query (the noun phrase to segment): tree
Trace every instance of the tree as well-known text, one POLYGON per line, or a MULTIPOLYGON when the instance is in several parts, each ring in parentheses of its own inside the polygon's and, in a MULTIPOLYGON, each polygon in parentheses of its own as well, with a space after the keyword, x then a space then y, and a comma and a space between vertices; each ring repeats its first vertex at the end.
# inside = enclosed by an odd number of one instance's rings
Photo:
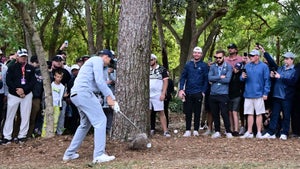
POLYGON ((10 0, 11 3, 19 12, 21 18, 24 22, 26 29, 28 29, 29 33, 32 38, 32 41, 34 45, 36 53, 38 54, 38 57, 40 64, 42 76, 44 77, 44 82, 45 98, 46 102, 45 100, 46 107, 44 112, 45 112, 46 119, 47 125, 48 123, 46 130, 46 137, 50 137, 54 136, 53 117, 52 95, 51 92, 50 79, 46 62, 45 57, 46 59, 46 53, 43 47, 40 37, 39 33, 36 28, 33 22, 28 9, 24 3, 22 2, 15 2, 14 0, 10 0))
MULTIPOLYGON (((117 68, 116 96, 122 110, 144 133, 149 127, 149 79, 149 70, 150 52, 152 32, 152 8, 153 4, 152 0, 145 0, 135 1, 121 0, 121 9, 119 21, 118 63, 117 68)), ((137 131, 123 118, 119 116, 115 116, 115 129, 113 132, 113 137, 124 140, 130 136, 134 135, 137 131)))

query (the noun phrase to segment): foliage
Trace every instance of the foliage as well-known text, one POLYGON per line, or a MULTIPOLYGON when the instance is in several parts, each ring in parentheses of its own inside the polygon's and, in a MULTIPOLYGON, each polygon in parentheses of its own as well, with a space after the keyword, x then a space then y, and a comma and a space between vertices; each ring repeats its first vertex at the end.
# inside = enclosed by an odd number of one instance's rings
POLYGON ((169 104, 169 108, 171 112, 178 113, 182 113, 183 111, 183 103, 181 99, 177 97, 173 97, 169 104))
POLYGON ((281 44, 283 48, 282 52, 291 51, 300 54, 300 16, 299 12, 300 10, 300 6, 299 2, 293 1, 286 1, 286 3, 281 5, 283 5, 283 11, 280 16, 280 18, 278 22, 271 32, 272 33, 280 36, 281 44))

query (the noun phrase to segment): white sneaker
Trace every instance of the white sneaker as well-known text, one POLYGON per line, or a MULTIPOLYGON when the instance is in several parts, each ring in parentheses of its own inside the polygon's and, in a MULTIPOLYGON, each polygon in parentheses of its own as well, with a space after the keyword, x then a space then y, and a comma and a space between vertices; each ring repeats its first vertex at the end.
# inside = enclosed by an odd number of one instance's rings
POLYGON ((77 153, 75 153, 70 156, 68 156, 64 155, 63 157, 63 161, 67 161, 72 160, 79 158, 79 154, 77 153))
POLYGON ((183 136, 184 137, 190 137, 191 135, 191 131, 190 130, 186 130, 183 136))
POLYGON ((252 133, 249 133, 248 131, 246 132, 245 132, 243 136, 239 137, 242 138, 253 138, 254 137, 252 133))
POLYGON ((226 133, 226 138, 233 138, 232 133, 226 133))
POLYGON ((220 132, 216 132, 210 137, 213 138, 220 138, 221 136, 220 132))
POLYGON ((103 154, 100 156, 96 157, 93 161, 94 164, 98 163, 107 162, 115 159, 115 156, 109 156, 104 153, 105 154, 103 154))
POLYGON ((262 137, 261 135, 261 139, 276 139, 276 135, 275 134, 271 135, 268 133, 264 134, 262 137))
POLYGON ((202 135, 205 136, 213 134, 212 133, 209 129, 205 131, 202 135))
POLYGON ((281 134, 280 139, 281 140, 287 140, 287 135, 283 134, 281 134))
POLYGON ((261 132, 257 132, 256 137, 256 138, 261 139, 262 135, 261 132))
POLYGON ((199 132, 197 131, 193 131, 193 136, 199 136, 199 132))
POLYGON ((171 135, 169 131, 165 131, 167 132, 164 132, 164 136, 167 137, 171 137, 171 135))
POLYGON ((245 134, 246 130, 245 127, 241 127, 239 131, 239 135, 241 135, 245 134))

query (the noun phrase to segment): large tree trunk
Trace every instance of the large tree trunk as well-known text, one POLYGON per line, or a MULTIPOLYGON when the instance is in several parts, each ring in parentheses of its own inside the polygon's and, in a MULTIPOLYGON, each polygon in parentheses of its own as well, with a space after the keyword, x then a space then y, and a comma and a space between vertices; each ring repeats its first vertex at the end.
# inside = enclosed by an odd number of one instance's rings
POLYGON ((17 8, 24 23, 29 32, 32 37, 32 41, 39 59, 41 71, 43 77, 43 81, 45 94, 45 100, 46 108, 44 112, 47 118, 46 121, 48 125, 47 124, 46 133, 46 137, 50 137, 54 136, 53 119, 53 112, 51 88, 50 83, 50 79, 49 75, 45 58, 46 58, 46 53, 42 45, 42 43, 38 32, 30 16, 29 11, 24 4, 25 3, 18 3, 12 0, 10 2, 17 8))
POLYGON ((156 0, 156 21, 158 29, 160 44, 162 51, 162 62, 164 67, 168 70, 169 70, 168 56, 167 51, 165 39, 164 34, 162 23, 162 19, 160 7, 161 3, 160 3, 161 1, 160 0, 156 0))
POLYGON ((98 51, 102 49, 103 49, 103 35, 104 27, 103 10, 103 5, 102 0, 100 0, 97 2, 96 19, 96 30, 97 28, 96 35, 96 50, 98 51))
POLYGON ((58 6, 57 11, 56 17, 53 24, 52 29, 51 39, 49 43, 49 60, 56 55, 57 50, 56 46, 58 38, 60 34, 59 32, 60 32, 61 21, 63 16, 64 10, 66 4, 65 0, 62 0, 58 6))
MULTIPOLYGON (((116 93, 116 97, 119 102, 122 111, 144 132, 149 128, 149 71, 150 51, 152 32, 152 7, 153 3, 152 0, 143 0, 135 1, 121 0, 121 11, 119 21, 119 28, 118 59, 117 72, 116 93)), ((138 132, 130 123, 120 116, 115 116, 113 138, 122 140, 126 140, 130 136, 134 135, 138 132)))
POLYGON ((85 0, 85 5, 86 17, 86 21, 88 37, 88 48, 90 56, 91 54, 95 54, 96 51, 94 43, 94 35, 92 22, 91 17, 91 12, 89 0, 85 0))

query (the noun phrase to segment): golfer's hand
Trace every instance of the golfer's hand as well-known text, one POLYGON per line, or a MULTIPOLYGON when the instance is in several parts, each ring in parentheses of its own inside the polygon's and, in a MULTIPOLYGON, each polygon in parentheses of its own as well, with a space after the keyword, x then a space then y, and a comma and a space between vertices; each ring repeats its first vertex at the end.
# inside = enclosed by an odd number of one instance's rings
POLYGON ((114 107, 113 105, 113 110, 116 112, 120 112, 120 108, 118 102, 115 102, 114 107))

